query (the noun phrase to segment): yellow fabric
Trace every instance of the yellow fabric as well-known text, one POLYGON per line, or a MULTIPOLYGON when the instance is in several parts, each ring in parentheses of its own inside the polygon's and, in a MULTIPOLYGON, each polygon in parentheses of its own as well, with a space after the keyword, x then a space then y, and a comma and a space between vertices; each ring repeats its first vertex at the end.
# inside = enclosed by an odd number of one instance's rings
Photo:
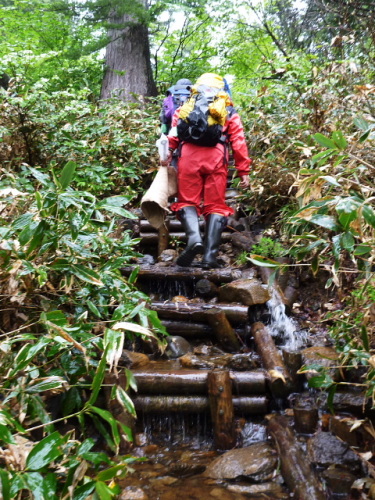
MULTIPOLYGON (((224 125, 227 115, 227 108, 231 103, 229 95, 222 91, 217 94, 216 98, 209 106, 209 110, 210 116, 214 119, 213 123, 219 123, 220 125, 224 125)), ((209 118, 208 120, 208 124, 211 125, 209 118)))
POLYGON ((187 118, 193 109, 195 104, 195 99, 193 98, 188 98, 181 107, 179 113, 179 118, 180 118, 185 121, 187 121, 187 118))
POLYGON ((219 89, 223 89, 224 87, 224 81, 222 77, 216 74, 212 73, 206 73, 202 75, 201 75, 196 82, 196 86, 202 85, 206 85, 215 88, 219 89))

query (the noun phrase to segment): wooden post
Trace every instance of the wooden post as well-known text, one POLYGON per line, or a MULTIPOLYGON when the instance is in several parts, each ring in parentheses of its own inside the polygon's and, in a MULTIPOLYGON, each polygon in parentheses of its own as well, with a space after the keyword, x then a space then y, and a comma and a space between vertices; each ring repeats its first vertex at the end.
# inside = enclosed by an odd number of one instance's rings
POLYGON ((159 228, 158 233, 158 257, 162 252, 168 248, 169 238, 169 236, 168 221, 165 221, 163 225, 159 228))
POLYGON ((212 328, 215 336, 217 340, 223 347, 231 352, 238 352, 240 348, 240 344, 237 336, 235 332, 229 322, 226 316, 225 312, 217 308, 213 308, 215 309, 211 309, 207 315, 208 322, 212 328))
POLYGON ((279 453, 281 464, 281 473, 287 485, 296 498, 303 500, 323 500, 327 498, 315 472, 308 460, 307 455, 303 450, 292 430, 290 422, 285 416, 273 416, 270 420, 268 426, 269 431, 276 443, 279 453))
POLYGON ((228 371, 213 371, 208 374, 208 389, 210 405, 211 417, 213 425, 215 445, 217 449, 225 450, 233 448, 236 444, 236 440, 234 424, 234 412, 232 398, 232 385, 228 371))
POLYGON ((292 391, 293 387, 293 383, 292 378, 284 363, 284 361, 276 346, 272 337, 265 325, 261 322, 257 322, 252 325, 251 330, 256 346, 258 352, 262 359, 263 365, 268 371, 270 378, 271 386, 271 390, 273 394, 279 397, 284 397, 292 391))

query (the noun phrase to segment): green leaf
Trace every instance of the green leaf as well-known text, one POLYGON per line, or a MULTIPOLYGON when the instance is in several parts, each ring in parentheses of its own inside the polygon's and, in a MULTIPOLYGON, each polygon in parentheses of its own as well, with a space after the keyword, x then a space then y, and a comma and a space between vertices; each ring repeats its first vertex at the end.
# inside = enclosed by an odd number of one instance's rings
POLYGON ((370 349, 370 345, 367 329, 365 325, 362 325, 361 328, 361 337, 363 344, 364 348, 368 353, 370 349))
POLYGON ((116 388, 116 398, 119 403, 132 415, 136 418, 136 413, 133 402, 126 392, 121 386, 117 385, 116 388))
POLYGON ((94 285, 103 286, 104 286, 103 282, 101 281, 100 277, 96 272, 89 268, 82 265, 76 264, 72 264, 70 268, 72 273, 82 280, 94 285))
POLYGON ((96 306, 91 300, 87 300, 87 303, 88 307, 90 310, 96 317, 101 318, 101 314, 97 307, 96 306))
POLYGON ((107 360, 107 353, 110 345, 107 345, 104 350, 102 357, 96 371, 91 387, 91 394, 86 406, 90 406, 95 403, 102 385, 104 378, 106 370, 107 360))
POLYGON ((110 412, 94 406, 91 406, 87 408, 90 413, 95 413, 98 415, 110 425, 112 433, 113 440, 116 448, 117 449, 120 442, 120 436, 117 422, 113 416, 110 412))
POLYGON ((30 223, 35 215, 36 214, 30 213, 26 213, 16 218, 12 224, 12 228, 15 230, 21 230, 30 225, 30 223))
POLYGON ((265 257, 259 255, 253 254, 252 253, 248 259, 249 260, 254 264, 263 267, 281 267, 282 265, 281 263, 265 257))
POLYGON ((322 179, 326 180, 326 182, 337 187, 341 187, 340 183, 337 180, 337 179, 331 176, 321 176, 322 179))
POLYGON ((95 481, 91 481, 87 483, 74 489, 73 498, 73 500, 87 500, 90 496, 93 491, 94 491, 96 483, 95 481))
POLYGON ((347 148, 347 142, 341 131, 336 131, 332 133, 332 138, 334 142, 340 150, 343 150, 347 148))
POLYGON ((45 234, 49 226, 48 222, 44 220, 41 220, 36 228, 33 233, 33 236, 30 242, 27 250, 27 254, 30 254, 35 248, 39 246, 45 236, 45 234))
POLYGON ((98 496, 100 500, 111 500, 114 496, 115 493, 103 482, 99 481, 95 483, 95 489, 98 496))
POLYGON ((65 386, 68 384, 64 378, 57 376, 50 376, 39 382, 34 383, 30 384, 26 387, 26 393, 37 393, 42 392, 48 390, 60 388, 65 386))
POLYGON ((36 169, 32 167, 28 167, 28 168, 32 174, 42 185, 46 186, 50 183, 50 179, 49 175, 45 174, 39 170, 36 169))
POLYGON ((335 218, 331 216, 326 215, 314 214, 309 221, 309 222, 334 231, 339 231, 340 227, 337 223, 335 218))
POLYGON ((309 387, 318 388, 327 388, 331 387, 334 382, 332 378, 327 374, 323 374, 313 377, 311 377, 308 382, 309 387))
POLYGON ((316 254, 313 258, 311 264, 312 271, 314 276, 316 276, 319 270, 319 254, 316 254))
POLYGON ((347 232, 343 234, 341 239, 341 243, 344 249, 349 250, 347 251, 352 252, 355 244, 355 240, 352 234, 353 233, 347 232))
POLYGON ((102 205, 100 208, 109 212, 112 213, 116 214, 129 219, 137 219, 137 216, 131 212, 123 208, 115 206, 109 205, 102 205))
POLYGON ((26 463, 26 470, 32 470, 37 471, 41 469, 45 466, 49 464, 59 457, 63 455, 62 446, 65 442, 65 439, 56 431, 51 434, 43 439, 33 447, 27 458, 26 463))
POLYGON ((45 500, 46 498, 44 490, 44 480, 42 475, 38 472, 28 472, 23 475, 25 482, 29 489, 32 493, 34 498, 38 500, 45 500))
POLYGON ((117 479, 121 479, 125 477, 127 474, 127 468, 126 464, 118 464, 118 465, 106 469, 102 471, 97 474, 97 478, 99 481, 103 481, 103 482, 112 480, 113 478, 117 479))
POLYGON ((61 188, 64 190, 68 187, 72 180, 74 176, 75 171, 77 167, 77 164, 73 161, 68 161, 64 167, 61 173, 60 180, 61 188))
POLYGON ((368 224, 374 228, 375 228, 375 213, 373 209, 373 208, 368 205, 364 205, 362 209, 362 214, 365 220, 368 224))
POLYGON ((133 373, 128 369, 125 369, 126 385, 126 390, 129 386, 130 387, 135 391, 137 392, 138 388, 137 387, 137 383, 133 373))
POLYGON ((12 500, 11 496, 10 495, 10 486, 9 475, 8 471, 7 471, 2 468, 0 468, 0 491, 2 496, 2 500, 12 500))
POLYGON ((135 266, 130 275, 128 278, 128 283, 130 284, 134 284, 136 280, 139 273, 140 268, 139 266, 135 266))
POLYGON ((44 493, 44 497, 49 500, 53 500, 57 499, 57 475, 53 472, 49 473, 44 477, 43 488, 44 493))
POLYGON ((109 366, 109 370, 112 370, 113 367, 116 367, 123 351, 125 336, 124 332, 113 330, 109 328, 105 330, 104 339, 104 346, 108 347, 107 352, 107 362, 109 366))
POLYGON ((320 162, 322 163, 324 162, 320 160, 324 160, 328 158, 334 154, 338 152, 337 151, 336 149, 329 149, 320 152, 312 156, 312 161, 314 164, 316 163, 320 164, 320 162))
POLYGON ((330 149, 337 150, 337 147, 334 141, 328 138, 322 134, 318 133, 317 133, 313 135, 314 139, 321 145, 325 147, 330 149))
POLYGON ((16 443, 11 432, 6 425, 0 424, 0 440, 6 443, 10 444, 14 444, 16 443))
POLYGON ((41 338, 36 344, 28 344, 24 345, 18 353, 13 364, 13 368, 9 375, 10 378, 19 372, 19 371, 24 369, 38 353, 44 349, 46 345, 51 341, 45 338, 41 338))
POLYGON ((334 414, 334 407, 333 407, 335 392, 336 394, 337 385, 335 384, 329 388, 327 400, 327 405, 332 414, 333 412, 334 414))
POLYGON ((354 251, 354 255, 356 255, 356 256, 369 254, 372 250, 372 246, 363 244, 358 244, 354 251))

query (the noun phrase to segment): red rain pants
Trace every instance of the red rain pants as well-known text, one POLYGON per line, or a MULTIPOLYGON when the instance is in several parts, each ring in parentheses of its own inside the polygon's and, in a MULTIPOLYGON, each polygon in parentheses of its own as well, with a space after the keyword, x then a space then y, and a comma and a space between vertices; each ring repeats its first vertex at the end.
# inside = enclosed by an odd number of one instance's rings
POLYGON ((233 214, 235 212, 225 202, 225 195, 227 183, 228 168, 227 149, 223 144, 218 144, 214 147, 207 147, 199 146, 189 143, 183 143, 181 150, 181 155, 178 162, 178 202, 172 204, 171 209, 176 212, 186 206, 193 205, 197 208, 198 214, 206 216, 209 214, 214 213, 226 216, 233 214))

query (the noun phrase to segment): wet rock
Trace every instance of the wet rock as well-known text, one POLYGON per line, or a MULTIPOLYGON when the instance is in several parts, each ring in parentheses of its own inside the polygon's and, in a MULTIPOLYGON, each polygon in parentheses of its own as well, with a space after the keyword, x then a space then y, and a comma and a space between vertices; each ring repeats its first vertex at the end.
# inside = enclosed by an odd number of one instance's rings
POLYGON ((238 354, 228 355, 227 358, 226 366, 232 370, 243 371, 248 370, 252 370, 260 366, 260 362, 258 358, 255 353, 247 353, 245 354, 238 354))
POLYGON ((120 360, 122 366, 126 366, 128 368, 138 368, 146 365, 150 363, 149 357, 145 354, 142 353, 125 350, 123 350, 120 360))
POLYGON ((211 369, 215 368, 215 364, 214 363, 203 358, 190 353, 187 353, 179 358, 180 363, 183 367, 187 368, 204 369, 211 369))
POLYGON ((240 279, 222 286, 219 290, 219 300, 223 302, 238 302, 249 306, 257 304, 265 304, 271 297, 267 287, 255 279, 240 279))
POLYGON ((256 240, 251 232, 247 231, 242 231, 244 232, 237 232, 232 234, 231 236, 231 240, 233 247, 249 252, 251 251, 253 246, 256 244, 256 240))
POLYGON ((158 258, 159 262, 174 262, 177 256, 177 251, 173 249, 166 249, 160 254, 158 258))
POLYGON ((182 337, 178 336, 172 336, 167 338, 168 349, 166 350, 166 354, 169 359, 175 359, 185 355, 189 352, 192 352, 192 347, 188 341, 182 337))
POLYGON ((132 486, 127 486, 119 496, 119 500, 148 500, 149 498, 144 491, 140 488, 132 486))
MULTIPOLYGON (((336 411, 352 413, 358 415, 362 417, 365 410, 370 409, 371 404, 366 397, 364 393, 358 392, 349 392, 341 393, 339 392, 335 394, 333 401, 333 406, 336 411)), ((320 397, 321 403, 321 407, 328 410, 327 399, 327 395, 323 395, 320 397)))
POLYGON ((267 438, 267 431, 265 425, 263 425, 251 422, 245 424, 240 433, 243 447, 247 447, 255 443, 265 441, 267 438))
POLYGON ((348 445, 329 432, 318 432, 308 440, 307 447, 308 455, 311 462, 319 465, 326 466, 334 464, 349 464, 354 467, 359 466, 360 462, 357 456, 350 449, 348 445))
MULTIPOLYGON (((334 368, 337 364, 337 360, 339 356, 335 349, 333 347, 325 346, 314 346, 304 349, 302 352, 302 359, 303 365, 308 365, 317 364, 324 367, 331 368, 329 372, 331 377, 338 382, 340 376, 338 368, 334 368)), ((317 372, 306 373, 307 380, 317 375, 317 372)))
POLYGON ((219 479, 234 479, 240 477, 246 477, 254 481, 262 481, 271 479, 276 468, 278 459, 275 451, 267 442, 261 442, 245 448, 231 450, 214 460, 207 468, 203 475, 209 477, 219 479))
POLYGON ((248 485, 250 484, 231 484, 227 487, 229 491, 246 495, 261 495, 261 498, 265 498, 280 499, 285 499, 290 498, 288 493, 283 489, 281 485, 273 482, 267 482, 267 483, 248 485))
POLYGON ((331 466, 321 474, 331 492, 336 495, 347 495, 350 493, 351 487, 356 478, 351 472, 346 469, 339 467, 331 466))
POLYGON ((152 480, 153 485, 156 486, 169 486, 173 484, 178 481, 178 479, 174 477, 170 476, 162 476, 152 480))
POLYGON ((137 259, 137 263, 141 265, 153 265, 155 264, 155 260, 153 256, 148 254, 146 254, 141 257, 137 259))
POLYGON ((169 474, 173 476, 182 478, 185 477, 189 477, 198 474, 202 473, 207 468, 203 465, 195 464, 182 463, 178 463, 174 465, 168 470, 169 474))

